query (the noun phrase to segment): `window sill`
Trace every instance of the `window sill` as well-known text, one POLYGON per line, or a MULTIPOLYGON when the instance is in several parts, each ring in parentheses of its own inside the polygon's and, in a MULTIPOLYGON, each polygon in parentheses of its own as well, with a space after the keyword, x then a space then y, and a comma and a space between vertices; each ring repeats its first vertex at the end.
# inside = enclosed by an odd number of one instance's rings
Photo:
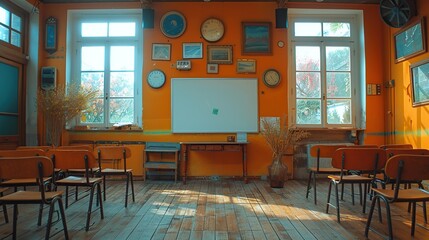
POLYGON ((78 126, 75 126, 75 127, 68 129, 67 130, 67 131, 72 132, 143 132, 143 129, 139 127, 135 126, 130 126, 114 127, 110 127, 106 128, 98 127, 78 126))

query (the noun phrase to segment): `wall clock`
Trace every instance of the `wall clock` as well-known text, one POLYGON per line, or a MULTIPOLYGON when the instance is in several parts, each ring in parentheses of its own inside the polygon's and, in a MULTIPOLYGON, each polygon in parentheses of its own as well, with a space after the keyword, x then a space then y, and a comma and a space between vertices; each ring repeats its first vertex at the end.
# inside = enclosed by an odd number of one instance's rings
POLYGON ((150 87, 154 88, 155 89, 161 88, 165 83, 166 79, 166 77, 163 71, 156 69, 151 71, 150 71, 147 77, 147 81, 150 87))
POLYGON ((184 32, 186 28, 186 20, 184 16, 180 13, 176 11, 170 11, 163 15, 160 22, 160 26, 162 33, 166 36, 170 38, 176 38, 182 35, 184 32))
POLYGON ((281 79, 280 74, 277 70, 273 69, 269 69, 265 71, 263 75, 263 80, 264 84, 268 87, 275 87, 279 84, 281 79))
POLYGON ((209 18, 202 23, 200 31, 202 36, 206 41, 211 42, 216 42, 220 40, 223 36, 225 31, 224 25, 222 21, 218 19, 214 18, 209 18))
POLYGON ((380 5, 380 13, 383 20, 386 24, 390 26, 395 28, 399 28, 403 26, 410 21, 412 17, 416 15, 415 0, 381 0, 380 5))

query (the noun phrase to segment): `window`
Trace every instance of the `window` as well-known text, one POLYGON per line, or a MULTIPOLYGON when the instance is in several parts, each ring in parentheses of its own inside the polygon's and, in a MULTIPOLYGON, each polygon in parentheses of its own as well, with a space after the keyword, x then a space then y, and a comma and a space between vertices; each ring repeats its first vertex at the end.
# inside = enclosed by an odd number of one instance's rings
POLYGON ((72 61, 74 65, 70 83, 80 84, 83 88, 98 91, 98 97, 94 99, 87 111, 83 112, 79 119, 76 119, 78 125, 85 125, 102 128, 109 127, 116 123, 132 123, 141 126, 141 100, 141 71, 142 47, 141 14, 128 14, 122 15, 117 12, 107 15, 99 14, 90 14, 86 11, 85 15, 76 14, 73 24, 75 53, 72 61))
POLYGON ((356 64, 357 60, 356 50, 357 34, 355 18, 348 16, 324 16, 302 15, 292 17, 290 33, 291 59, 290 64, 290 87, 289 110, 291 123, 299 127, 318 128, 344 127, 349 128, 355 127, 356 91, 358 77, 356 64))
POLYGON ((0 6, 0 40, 4 42, 12 45, 18 48, 22 47, 23 24, 23 17, 20 16, 16 13, 11 10, 7 9, 6 7, 0 6))

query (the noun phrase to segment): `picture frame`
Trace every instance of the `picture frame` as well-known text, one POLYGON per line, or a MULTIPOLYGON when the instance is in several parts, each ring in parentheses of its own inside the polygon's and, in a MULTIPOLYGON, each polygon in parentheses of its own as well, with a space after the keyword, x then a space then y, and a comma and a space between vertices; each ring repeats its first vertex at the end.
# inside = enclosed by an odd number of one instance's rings
POLYGON ((271 32, 271 22, 242 22, 242 55, 269 55, 272 53, 271 32))
POLYGON ((57 49, 57 19, 51 16, 46 20, 45 29, 45 49, 48 53, 52 53, 56 51, 57 49))
POLYGON ((412 106, 415 107, 429 104, 429 77, 427 73, 429 72, 429 59, 427 59, 410 65, 411 84, 412 100, 412 106))
POLYGON ((218 72, 218 64, 207 64, 207 73, 212 74, 217 74, 218 72))
POLYGON ((152 46, 152 60, 159 60, 166 61, 170 60, 171 56, 171 44, 157 43, 153 43, 152 46))
POLYGON ((233 63, 232 56, 233 52, 232 49, 232 45, 208 45, 207 48, 207 55, 208 55, 207 59, 207 63, 222 64, 231 64, 233 63))
POLYGON ((183 58, 186 59, 199 59, 203 58, 203 43, 183 43, 183 58))
POLYGON ((398 32, 394 34, 395 57, 395 64, 405 60, 418 55, 422 53, 426 52, 426 47, 425 18, 423 17, 418 20, 412 23, 398 32))
POLYGON ((236 68, 236 72, 239 73, 256 73, 256 60, 252 59, 237 59, 236 68))

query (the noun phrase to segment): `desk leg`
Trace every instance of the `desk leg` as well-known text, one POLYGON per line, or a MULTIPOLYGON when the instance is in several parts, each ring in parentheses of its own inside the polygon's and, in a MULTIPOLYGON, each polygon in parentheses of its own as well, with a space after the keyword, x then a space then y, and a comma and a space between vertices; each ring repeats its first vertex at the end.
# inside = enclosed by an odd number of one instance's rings
POLYGON ((247 175, 247 145, 245 144, 243 144, 242 147, 243 166, 243 175, 244 181, 247 185, 248 182, 247 175))
POLYGON ((183 185, 184 184, 186 184, 187 170, 188 153, 188 145, 185 145, 183 149, 184 149, 183 152, 183 160, 184 170, 184 174, 182 178, 183 185))

